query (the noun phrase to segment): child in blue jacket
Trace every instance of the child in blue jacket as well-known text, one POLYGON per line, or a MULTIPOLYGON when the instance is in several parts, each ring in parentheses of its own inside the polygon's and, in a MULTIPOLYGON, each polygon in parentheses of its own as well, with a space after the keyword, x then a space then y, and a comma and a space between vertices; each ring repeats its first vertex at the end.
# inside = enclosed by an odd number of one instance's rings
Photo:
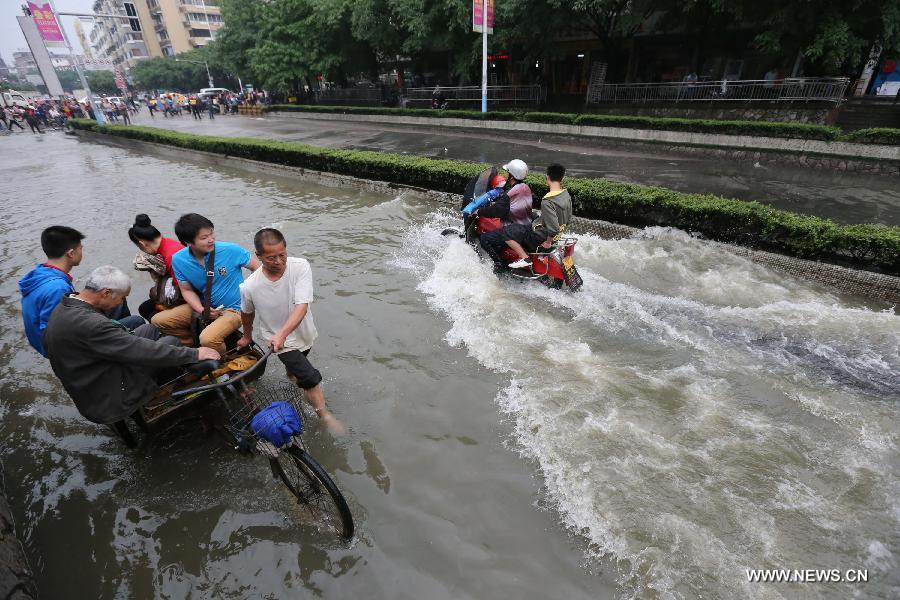
POLYGON ((34 268, 19 281, 19 286, 22 297, 22 313, 27 338, 32 347, 45 357, 42 335, 51 314, 64 295, 75 291, 70 271, 81 262, 83 253, 81 241, 85 236, 75 229, 64 226, 52 226, 42 231, 41 244, 48 260, 34 268))

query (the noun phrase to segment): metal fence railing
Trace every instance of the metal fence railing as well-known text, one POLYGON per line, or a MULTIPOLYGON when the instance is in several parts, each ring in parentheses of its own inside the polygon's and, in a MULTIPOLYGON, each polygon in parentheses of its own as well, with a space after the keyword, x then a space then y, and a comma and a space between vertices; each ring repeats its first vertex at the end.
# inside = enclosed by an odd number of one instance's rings
MULTIPOLYGON (((507 86, 487 86, 488 103, 516 106, 537 106, 544 103, 546 97, 544 88, 539 85, 509 85, 507 86)), ((482 91, 481 86, 460 86, 458 87, 441 87, 440 89, 450 108, 475 103, 481 103, 482 91)), ((412 107, 419 107, 430 105, 435 87, 420 87, 418 88, 407 88, 405 94, 406 104, 412 107)))
POLYGON ((315 102, 319 104, 341 104, 346 103, 376 105, 381 104, 383 100, 383 91, 377 87, 359 87, 355 88, 327 88, 314 91, 315 98, 315 102))
POLYGON ((733 101, 820 102, 841 103, 849 83, 849 78, 786 78, 779 80, 734 80, 639 84, 633 83, 599 85, 588 91, 587 103, 621 103, 733 101))

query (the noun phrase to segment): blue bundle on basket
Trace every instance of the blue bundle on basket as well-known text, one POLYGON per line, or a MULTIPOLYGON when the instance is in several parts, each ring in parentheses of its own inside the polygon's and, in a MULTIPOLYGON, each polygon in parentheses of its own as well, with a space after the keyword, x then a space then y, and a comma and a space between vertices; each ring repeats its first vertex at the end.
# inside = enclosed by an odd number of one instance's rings
POLYGON ((263 409, 253 417, 250 423, 250 427, 253 433, 280 448, 290 442, 291 436, 302 434, 302 419, 292 404, 282 401, 276 401, 263 409))

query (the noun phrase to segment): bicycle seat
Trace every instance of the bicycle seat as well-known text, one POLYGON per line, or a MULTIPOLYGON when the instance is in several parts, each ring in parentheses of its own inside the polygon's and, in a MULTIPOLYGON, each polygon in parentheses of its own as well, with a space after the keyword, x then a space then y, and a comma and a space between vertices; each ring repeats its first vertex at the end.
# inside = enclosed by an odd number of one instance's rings
POLYGON ((219 361, 215 360, 204 360, 196 363, 192 363, 185 366, 185 369, 190 372, 202 376, 213 372, 220 367, 219 361))

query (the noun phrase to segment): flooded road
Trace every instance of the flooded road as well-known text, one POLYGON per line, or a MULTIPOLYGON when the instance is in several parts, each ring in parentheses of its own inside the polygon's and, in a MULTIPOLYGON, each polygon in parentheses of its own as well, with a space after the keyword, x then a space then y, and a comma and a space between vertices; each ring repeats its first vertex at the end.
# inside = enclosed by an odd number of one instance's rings
MULTIPOLYGON (((297 597, 436 598, 894 598, 900 584, 900 325, 893 310, 834 295, 668 230, 649 230, 640 238, 612 241, 582 235, 576 255, 586 288, 575 296, 495 278, 465 244, 438 235, 453 217, 439 206, 411 198, 327 187, 149 155, 50 134, 0 139, 0 174, 13 183, 3 193, 0 396, 7 484, 17 521, 44 597, 199 598, 297 597), (262 460, 240 456, 192 421, 168 432, 137 454, 80 417, 43 360, 29 349, 22 334, 16 280, 42 258, 37 240, 42 227, 58 222, 85 232, 85 259, 75 278, 106 262, 130 271, 134 250, 125 234, 136 212, 148 212, 167 235, 178 215, 195 209, 215 221, 218 238, 249 246, 255 229, 269 224, 283 229, 291 251, 310 260, 316 281, 315 319, 320 335, 310 358, 323 373, 329 404, 352 432, 334 439, 313 418, 307 438, 311 451, 335 477, 356 516, 360 536, 350 547, 335 543, 297 512, 262 460), (749 584, 744 570, 757 568, 868 568, 869 584, 749 584)), ((133 308, 150 284, 134 272, 133 308)), ((281 368, 270 368, 265 378, 277 381, 281 368)))
POLYGON ((516 132, 512 123, 509 132, 426 128, 422 127, 319 120, 297 117, 264 117, 223 116, 212 120, 196 121, 188 115, 178 118, 148 117, 144 111, 135 123, 212 135, 242 136, 293 140, 319 146, 379 150, 425 156, 436 156, 501 165, 513 158, 521 158, 539 172, 553 161, 564 163, 572 176, 602 177, 617 181, 660 186, 684 192, 712 194, 744 200, 754 200, 783 209, 832 219, 840 223, 877 223, 900 226, 900 186, 896 177, 811 169, 782 165, 758 165, 751 161, 688 156, 675 152, 627 149, 610 146, 601 140, 540 136, 516 132))

